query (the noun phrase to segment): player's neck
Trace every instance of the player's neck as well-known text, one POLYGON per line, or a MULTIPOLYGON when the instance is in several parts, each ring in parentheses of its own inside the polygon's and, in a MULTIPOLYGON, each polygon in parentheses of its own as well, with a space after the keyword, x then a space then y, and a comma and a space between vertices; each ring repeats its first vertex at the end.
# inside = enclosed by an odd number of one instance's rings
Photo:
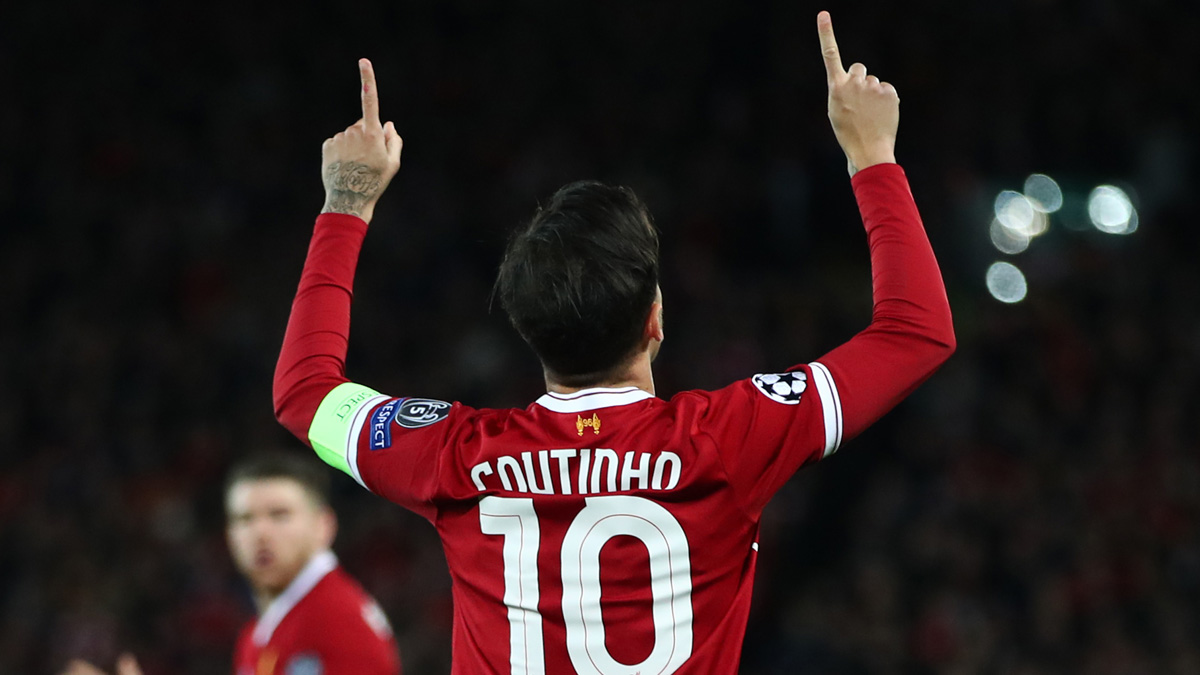
POLYGON ((253 597, 257 613, 261 616, 274 600, 280 596, 282 591, 275 592, 265 590, 260 588, 256 588, 253 593, 253 597))
POLYGON ((624 388, 632 386, 652 394, 656 394, 649 354, 643 351, 623 370, 616 376, 582 386, 569 386, 556 381, 548 371, 544 373, 547 391, 560 394, 570 394, 589 389, 602 388, 624 388))

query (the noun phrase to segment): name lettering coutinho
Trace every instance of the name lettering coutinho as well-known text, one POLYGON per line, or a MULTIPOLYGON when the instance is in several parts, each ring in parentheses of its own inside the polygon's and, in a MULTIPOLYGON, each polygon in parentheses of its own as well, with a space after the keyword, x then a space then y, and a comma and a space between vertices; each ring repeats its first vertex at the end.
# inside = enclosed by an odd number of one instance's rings
POLYGON ((615 450, 602 448, 557 449, 521 452, 519 457, 505 456, 475 465, 470 473, 474 485, 481 491, 500 489, 511 492, 545 495, 592 495, 638 490, 664 491, 673 489, 678 485, 682 469, 681 458, 675 453, 667 451, 655 453, 629 451, 620 456, 615 450))

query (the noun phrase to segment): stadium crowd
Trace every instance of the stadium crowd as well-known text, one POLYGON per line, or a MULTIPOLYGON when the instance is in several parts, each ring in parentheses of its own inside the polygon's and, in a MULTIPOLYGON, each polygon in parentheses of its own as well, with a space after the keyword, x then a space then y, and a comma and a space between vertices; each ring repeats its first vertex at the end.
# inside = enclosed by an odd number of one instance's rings
MULTIPOLYGON (((301 448, 271 418, 270 378, 312 222, 322 202, 319 144, 354 114, 355 57, 373 57, 386 110, 405 139, 404 166, 377 213, 360 263, 349 374, 382 391, 523 408, 543 391, 537 364, 488 298, 507 232, 563 182, 588 177, 631 185, 648 202, 662 231, 667 340, 657 367, 659 393, 716 386, 818 357, 866 325, 871 302, 867 251, 840 154, 825 117, 825 84, 808 5, 778 1, 663 3, 383 3, 354 11, 299 2, 284 12, 233 2, 115 6, 80 1, 7 7, 0 34, 0 238, 0 673, 51 673, 75 655, 108 664, 120 650, 136 652, 147 674, 228 672, 236 628, 253 610, 223 541, 222 475, 248 449, 301 448)), ((945 275, 956 317, 959 352, 915 397, 828 461, 802 472, 772 503, 764 522, 754 606, 742 661, 744 673, 1200 673, 1200 321, 1195 163, 1199 10, 1178 3, 1028 0, 959 6, 924 0, 837 11, 843 53, 896 84, 903 102, 897 158, 907 170, 945 275), (1068 201, 1026 253, 1005 257, 987 240, 994 196, 1040 171, 1059 179, 1068 201), (1124 184, 1139 208, 1139 230, 1122 238, 1091 229, 1082 201, 1094 184, 1124 184), (993 300, 982 281, 989 263, 1006 258, 1026 271, 1030 295, 1015 306, 993 300)), ((408 674, 449 671, 450 584, 432 527, 337 475, 338 556, 389 613, 408 674)))

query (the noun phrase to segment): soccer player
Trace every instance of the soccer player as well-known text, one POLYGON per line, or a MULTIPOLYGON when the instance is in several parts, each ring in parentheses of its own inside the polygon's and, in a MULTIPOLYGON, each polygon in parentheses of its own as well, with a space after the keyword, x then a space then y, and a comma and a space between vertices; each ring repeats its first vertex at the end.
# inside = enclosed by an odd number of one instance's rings
POLYGON ((338 525, 328 500, 328 477, 320 467, 292 455, 276 454, 247 459, 232 470, 226 487, 227 537, 234 561, 251 586, 259 615, 244 627, 235 646, 234 675, 292 675, 300 673, 318 675, 398 675, 401 671, 397 647, 386 617, 375 601, 342 569, 330 548, 338 525))
POLYGON ((750 602, 761 511, 775 492, 802 466, 829 456, 922 383, 955 349, 952 321, 940 273, 904 174, 893 158, 899 111, 897 91, 856 64, 844 70, 828 13, 820 13, 817 26, 827 72, 829 118, 846 158, 869 241, 875 308, 867 329, 826 355, 780 372, 753 375, 716 391, 687 391, 666 400, 657 397, 650 366, 664 338, 656 231, 645 208, 630 190, 587 181, 564 186, 509 242, 496 287, 511 321, 541 360, 548 392, 524 409, 476 409, 460 403, 382 394, 344 378, 354 270, 375 204, 398 169, 402 142, 391 122, 381 124, 371 62, 360 60, 363 118, 323 145, 323 177, 327 198, 316 224, 276 370, 274 400, 277 418, 328 462, 372 491, 428 518, 439 531, 454 584, 453 673, 645 675, 736 673, 750 602))
MULTIPOLYGON (((234 675, 398 675, 401 671, 398 652, 390 627, 381 609, 340 566, 330 548, 336 531, 336 518, 328 502, 328 476, 318 465, 295 456, 283 454, 266 454, 244 460, 231 471, 226 487, 227 535, 234 562, 251 586, 259 614, 243 628, 235 646, 234 675)), ((86 662, 74 661, 62 675, 104 675, 86 662)), ((117 665, 117 675, 142 675, 131 655, 123 655, 117 665)))

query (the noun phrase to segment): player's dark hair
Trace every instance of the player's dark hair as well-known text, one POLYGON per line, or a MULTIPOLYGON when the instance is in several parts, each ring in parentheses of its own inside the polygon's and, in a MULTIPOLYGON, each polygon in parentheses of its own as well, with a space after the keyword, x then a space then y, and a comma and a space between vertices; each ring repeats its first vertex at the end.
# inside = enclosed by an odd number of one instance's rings
POLYGON ((638 346, 659 279, 658 236, 649 212, 630 188, 609 186, 596 181, 580 181, 563 186, 510 240, 499 272, 495 289, 510 320, 556 381, 570 387, 600 383, 626 364, 638 346))
POLYGON ((237 483, 284 478, 295 481, 305 489, 319 506, 329 506, 331 488, 328 470, 324 466, 297 453, 278 451, 264 451, 252 455, 236 463, 227 475, 224 494, 228 495, 231 490, 237 483))

